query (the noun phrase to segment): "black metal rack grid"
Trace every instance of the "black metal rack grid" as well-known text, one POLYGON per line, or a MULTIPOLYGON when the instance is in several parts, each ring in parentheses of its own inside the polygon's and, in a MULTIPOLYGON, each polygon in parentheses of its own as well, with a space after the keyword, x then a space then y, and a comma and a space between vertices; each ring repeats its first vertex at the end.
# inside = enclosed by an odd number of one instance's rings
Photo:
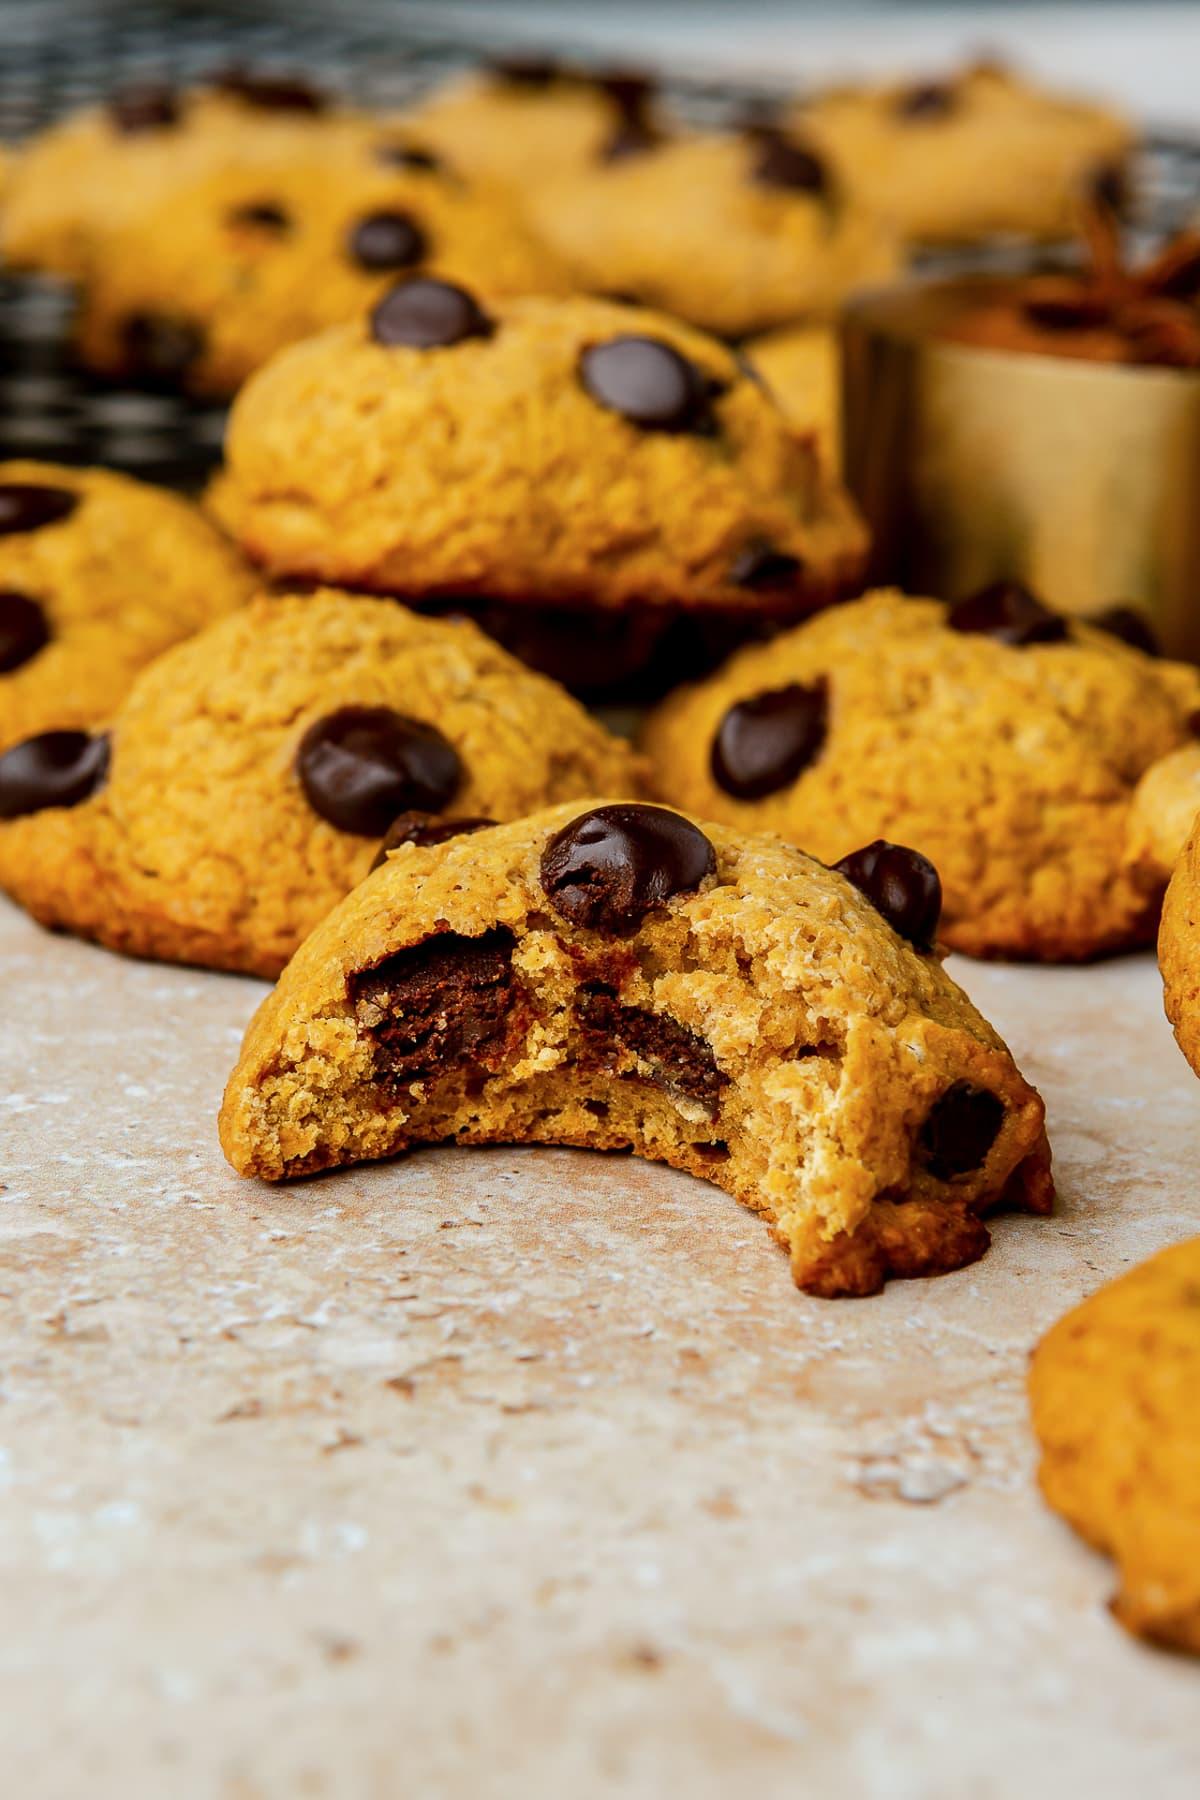
MULTIPOLYGON (((173 6, 158 0, 134 0, 116 10, 51 2, 0 8, 0 142, 15 143, 71 109, 103 98, 125 83, 150 78, 187 82, 233 60, 264 69, 315 71, 325 84, 371 108, 398 109, 490 49, 504 47, 472 33, 406 20, 403 13, 307 6, 300 0, 278 10, 227 4, 173 6)), ((0 274, 0 456, 105 464, 182 487, 198 485, 219 456, 225 408, 200 404, 170 393, 101 383, 78 369, 70 354, 71 295, 60 283, 0 274)), ((1142 155, 1134 233, 1144 243, 1156 242, 1193 218, 1200 206, 1200 139, 1151 132, 1142 155)), ((767 86, 684 77, 665 80, 666 99, 681 116, 713 125, 745 114, 749 103, 773 97, 767 86)), ((1027 254, 1020 247, 1001 247, 925 259, 930 267, 1012 266, 1027 254)))

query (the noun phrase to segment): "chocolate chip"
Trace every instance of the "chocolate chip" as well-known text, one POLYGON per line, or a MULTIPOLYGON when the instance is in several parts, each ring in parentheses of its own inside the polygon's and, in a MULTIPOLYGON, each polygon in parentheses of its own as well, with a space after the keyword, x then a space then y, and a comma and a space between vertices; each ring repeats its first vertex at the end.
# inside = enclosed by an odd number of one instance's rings
POLYGON ((364 217, 353 226, 348 236, 348 247, 351 255, 360 266, 372 272, 379 272, 409 268, 420 262, 428 249, 426 234, 407 212, 396 210, 383 210, 364 217))
POLYGON ((256 108, 269 111, 296 111, 313 114, 325 111, 329 103, 328 96, 305 78, 295 75, 256 73, 234 66, 219 72, 213 78, 213 86, 256 108))
POLYGON ((908 120, 930 121, 949 117, 958 109, 959 95, 954 86, 947 83, 930 82, 916 84, 903 91, 895 100, 895 111, 898 117, 908 120))
POLYGON ((244 203, 232 208, 227 216, 229 225, 258 229, 278 234, 287 233, 291 227, 291 217, 284 207, 270 201, 244 203))
POLYGON ((107 736, 93 736, 78 730, 50 731, 19 743, 0 755, 0 820, 9 820, 53 807, 73 807, 90 797, 104 782, 111 757, 107 736))
POLYGON ((585 1053, 604 1056, 612 1044, 631 1051, 653 1071, 648 1078, 659 1086, 703 1107, 710 1117, 716 1116, 728 1077, 719 1068, 710 1045, 694 1031, 667 1016, 643 1008, 620 1005, 614 990, 602 984, 591 984, 580 989, 577 1001, 577 1015, 584 1038, 585 1053))
POLYGON ((443 167, 441 159, 430 150, 415 145, 391 142, 382 142, 375 147, 375 159, 386 166, 421 171, 436 172, 443 167))
POLYGON ((303 734, 295 765, 306 796, 315 813, 341 829, 361 836, 382 837, 399 813, 412 809, 441 812, 461 783, 463 771, 457 752, 435 727, 384 707, 348 705, 315 721, 303 734))
POLYGON ((34 531, 61 521, 70 516, 79 504, 79 495, 71 490, 43 484, 4 481, 0 486, 0 536, 34 531))
POLYGON ((655 806, 632 803, 607 806, 582 814, 549 840, 540 862, 541 885, 553 909, 572 924, 614 936, 628 936, 637 931, 647 914, 676 894, 693 891, 717 868, 713 846, 699 829, 680 815, 655 806))
POLYGON ((729 580, 734 585, 756 591, 788 590, 794 587, 801 568, 800 559, 776 549, 764 540, 758 539, 749 543, 738 552, 729 568, 729 580))
POLYGON ((437 846, 458 836, 470 835, 494 825, 496 821, 489 818, 468 816, 444 819, 427 812, 409 810, 400 814, 388 828, 376 857, 371 866, 372 872, 386 862, 390 851, 407 844, 423 847, 437 846))
POLYGON ((699 368, 670 345, 655 338, 629 334, 588 347, 580 354, 579 377, 588 394, 606 409, 615 412, 641 428, 676 433, 708 433, 714 429, 709 382, 699 368))
POLYGON ((510 1037, 523 1028, 512 964, 515 939, 506 929, 497 926, 475 938, 445 932, 396 953, 372 969, 352 974, 347 987, 360 1032, 375 1042, 375 1077, 397 1087, 443 1076, 465 1063, 475 1070, 498 1066, 510 1037))
POLYGON ((639 116, 622 118, 598 151, 598 160, 605 163, 613 163, 652 151, 663 142, 662 133, 650 121, 639 116))
POLYGON ((1064 618, 1049 609, 1018 581, 1000 580, 953 604, 946 615, 946 626, 959 633, 985 636, 1014 647, 1061 642, 1069 636, 1064 618))
POLYGON ((127 365, 134 374, 148 379, 173 381, 183 376, 202 355, 204 350, 204 333, 198 325, 188 320, 156 313, 138 312, 127 319, 122 330, 122 341, 127 365))
POLYGON ((920 1131, 918 1142, 921 1159, 926 1169, 937 1180, 946 1181, 975 1171, 983 1165, 1000 1131, 1005 1115, 1004 1105, 995 1094, 965 1081, 957 1081, 935 1102, 920 1131))
POLYGON ((532 88, 544 88, 563 77, 565 72, 562 65, 549 57, 515 54, 497 55, 485 59, 484 66, 488 74, 495 80, 508 85, 532 88))
POLYGON ((450 347, 470 339, 490 337, 496 328, 472 296, 461 287, 432 278, 416 277, 393 287, 377 304, 371 314, 372 333, 376 341, 387 347, 437 348, 450 347))
POLYGON ((812 150, 787 138, 783 133, 767 128, 753 132, 758 148, 750 171, 752 179, 761 185, 817 195, 824 195, 828 188, 828 173, 824 160, 812 150))
POLYGON ((605 94, 619 113, 626 118, 643 117, 657 87, 655 77, 644 69, 628 66, 615 66, 597 69, 590 78, 592 84, 605 94))
POLYGON ((50 631, 43 607, 35 600, 22 592, 0 590, 0 674, 11 673, 33 659, 50 642, 50 631))
POLYGON ((933 949, 942 907, 942 889, 936 867, 918 851, 880 839, 835 862, 833 868, 861 892, 898 934, 924 952, 933 949))
POLYGON ((810 685, 795 683, 748 698, 731 706, 723 717, 711 745, 710 766, 714 780, 726 792, 741 799, 757 799, 777 791, 794 781, 818 756, 824 744, 828 723, 828 689, 823 678, 810 685))
POLYGON ((168 84, 142 83, 123 88, 112 98, 109 109, 112 122, 120 133, 130 135, 171 126, 178 122, 180 111, 178 96, 168 84))
POLYGON ((1161 655, 1161 647, 1150 622, 1142 612, 1133 607, 1125 605, 1114 605, 1092 616, 1089 623, 1150 656, 1157 657, 1161 655))

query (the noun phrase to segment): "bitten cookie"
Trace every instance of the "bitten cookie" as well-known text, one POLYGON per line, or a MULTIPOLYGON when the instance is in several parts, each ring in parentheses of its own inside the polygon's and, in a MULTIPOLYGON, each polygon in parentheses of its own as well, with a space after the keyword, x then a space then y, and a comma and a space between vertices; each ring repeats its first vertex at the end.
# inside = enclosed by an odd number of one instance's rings
POLYGON ((949 946, 975 954, 1071 961, 1151 940, 1162 894, 1162 878, 1129 865, 1127 836, 1135 787, 1149 766, 1188 740, 1200 690, 1200 674, 1189 666, 1156 660, 1101 629, 1056 615, 1015 584, 999 584, 952 606, 881 591, 833 610, 762 647, 744 649, 709 680, 670 696, 647 723, 645 740, 658 790, 668 800, 746 829, 774 829, 827 861, 876 835, 912 844, 937 864, 945 887, 944 936, 949 946))
POLYGON ((467 175, 508 189, 522 205, 549 174, 599 158, 622 155, 627 145, 654 132, 654 80, 637 68, 577 68, 541 56, 512 55, 497 58, 478 69, 447 82, 400 120, 467 175))
POLYGON ((1076 231, 1081 198, 1098 181, 1111 192, 1124 186, 1135 141, 1131 125, 1115 111, 1043 90, 996 66, 984 63, 946 79, 839 88, 797 105, 791 123, 828 155, 852 194, 891 222, 909 242, 970 242, 1005 232, 1043 240, 1076 231))
POLYGON ((1002 1202, 1046 1212, 1053 1201, 1041 1100, 929 948, 937 921, 937 876, 926 862, 895 846, 879 846, 840 874, 775 839, 709 826, 654 806, 571 804, 437 848, 402 847, 316 931, 253 1020, 221 1109, 221 1144, 239 1172, 276 1179, 392 1154, 423 1142, 537 1142, 634 1151, 714 1181, 767 1219, 806 1291, 830 1296, 874 1293, 889 1275, 931 1275, 975 1260, 989 1242, 981 1215, 1002 1202))
POLYGON ((137 672, 159 653, 247 600, 253 579, 235 551, 195 507, 180 498, 117 474, 24 461, 0 464, 0 749, 37 732, 89 726, 105 718, 123 697, 137 672))
POLYGON ((1100 1290, 1057 1323, 1035 1350, 1030 1377, 1033 1425, 1043 1451, 1038 1480, 1047 1500, 1093 1547, 1114 1557, 1120 1585, 1112 1605, 1116 1618, 1132 1633, 1173 1649, 1200 1653, 1200 1413, 1195 1402, 1200 1379, 1200 1238, 1166 1250, 1100 1290))
POLYGON ((308 597, 263 598, 160 659, 142 674, 105 734, 52 734, 27 740, 0 756, 0 884, 37 919, 133 954, 274 976, 307 933, 370 867, 390 830, 392 842, 427 842, 598 788, 638 792, 638 760, 563 692, 504 653, 470 623, 426 620, 396 605, 324 591, 308 597))
POLYGON ((367 117, 335 104, 315 86, 300 78, 230 69, 198 87, 185 89, 150 81, 120 89, 106 105, 81 109, 34 138, 14 159, 0 222, 0 245, 9 264, 76 279, 86 274, 98 241, 203 172, 251 163, 260 158, 276 164, 298 157, 336 156, 349 146, 356 149, 373 128, 367 117))
POLYGON ((484 301, 453 285, 415 279, 398 284, 367 317, 284 351, 246 384, 231 413, 224 471, 211 494, 214 509, 253 560, 271 573, 471 605, 521 638, 531 607, 571 614, 575 644, 586 641, 594 620, 619 621, 652 637, 682 616, 724 624, 743 637, 768 621, 794 617, 842 591, 862 567, 866 534, 849 500, 824 469, 811 441, 795 431, 739 359, 716 341, 660 314, 591 299, 484 301))
POLYGON ((766 129, 743 132, 651 139, 621 155, 553 172, 526 195, 527 214, 541 235, 562 256, 581 288, 631 297, 725 336, 739 336, 798 319, 829 320, 856 288, 893 277, 901 264, 896 237, 868 208, 844 192, 830 163, 807 142, 766 129))
POLYGON ((381 132, 351 156, 310 152, 283 162, 210 170, 179 184, 124 225, 99 233, 89 268, 78 333, 79 352, 88 365, 111 376, 169 378, 196 392, 230 394, 278 349, 366 310, 402 274, 420 272, 482 288, 496 295, 562 291, 567 284, 558 265, 500 200, 473 192, 427 152, 381 132))

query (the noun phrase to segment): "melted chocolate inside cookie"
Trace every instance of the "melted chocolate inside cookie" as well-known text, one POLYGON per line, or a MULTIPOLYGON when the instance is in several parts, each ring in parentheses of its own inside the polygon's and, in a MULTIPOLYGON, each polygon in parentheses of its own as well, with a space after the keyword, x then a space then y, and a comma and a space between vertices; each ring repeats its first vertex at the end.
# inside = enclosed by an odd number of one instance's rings
POLYGON ((820 755, 828 730, 828 689, 823 678, 811 684, 795 683, 736 702, 724 715, 711 745, 710 764, 713 779, 724 791, 740 799, 759 799, 790 785, 820 755))
POLYGON ((359 1031, 374 1040, 376 1077, 396 1086, 438 1078, 458 1066, 498 1067, 512 1030, 519 1024, 518 987, 511 964, 516 940, 505 928, 495 927, 475 938, 447 932, 396 953, 374 968, 350 976, 349 993, 359 1031))
POLYGON ((540 862, 541 885, 553 909, 572 924, 613 936, 632 936, 649 913, 677 894, 694 891, 717 868, 713 846, 700 830, 683 816, 655 806, 630 803, 602 807, 581 815, 548 841, 540 862))
POLYGON ((0 675, 11 673, 28 663, 49 643, 51 634, 45 613, 38 601, 19 591, 0 591, 0 675))
POLYGON ((996 1094, 965 1081, 956 1081, 935 1103, 922 1126, 918 1140, 918 1150, 924 1166, 936 1180, 946 1181, 974 1172, 982 1167, 1002 1127, 1006 1110, 996 1094))
POLYGON ((665 1015, 619 1003, 615 990, 603 984, 590 984, 579 990, 576 1012, 585 1039, 585 1054, 603 1060, 613 1045, 632 1052, 652 1069, 648 1078, 657 1085, 703 1107, 710 1117, 716 1117, 728 1078, 719 1068, 709 1043, 693 1031, 665 1015))

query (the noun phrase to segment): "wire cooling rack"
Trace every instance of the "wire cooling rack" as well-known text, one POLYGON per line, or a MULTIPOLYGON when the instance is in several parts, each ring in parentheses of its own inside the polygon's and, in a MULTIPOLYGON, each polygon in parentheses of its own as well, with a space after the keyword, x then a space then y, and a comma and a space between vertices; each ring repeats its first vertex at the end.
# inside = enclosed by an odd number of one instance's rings
MULTIPOLYGON (((189 82, 233 61, 264 70, 315 72, 323 84, 371 108, 399 108, 499 44, 472 33, 408 22, 398 11, 385 18, 344 3, 335 10, 294 0, 285 7, 178 3, 132 0, 113 8, 51 0, 13 5, 0 0, 0 143, 16 143, 73 108, 104 98, 124 84, 149 78, 189 82)), ((0 458, 33 457, 75 463, 100 463, 184 488, 200 484, 219 456, 226 410, 161 391, 100 383, 73 364, 70 346, 71 294, 58 282, 0 274, 0 458)), ((1152 133, 1144 149, 1134 229, 1138 239, 1151 244, 1188 223, 1200 204, 1200 139, 1152 133)), ((682 77, 664 79, 666 99, 679 114, 698 124, 716 124, 745 116, 750 104, 773 98, 769 87, 682 77)), ((966 258, 972 264, 1012 266, 1025 252, 1001 245, 966 258)), ((966 253, 929 260, 929 265, 962 268, 966 253)))

